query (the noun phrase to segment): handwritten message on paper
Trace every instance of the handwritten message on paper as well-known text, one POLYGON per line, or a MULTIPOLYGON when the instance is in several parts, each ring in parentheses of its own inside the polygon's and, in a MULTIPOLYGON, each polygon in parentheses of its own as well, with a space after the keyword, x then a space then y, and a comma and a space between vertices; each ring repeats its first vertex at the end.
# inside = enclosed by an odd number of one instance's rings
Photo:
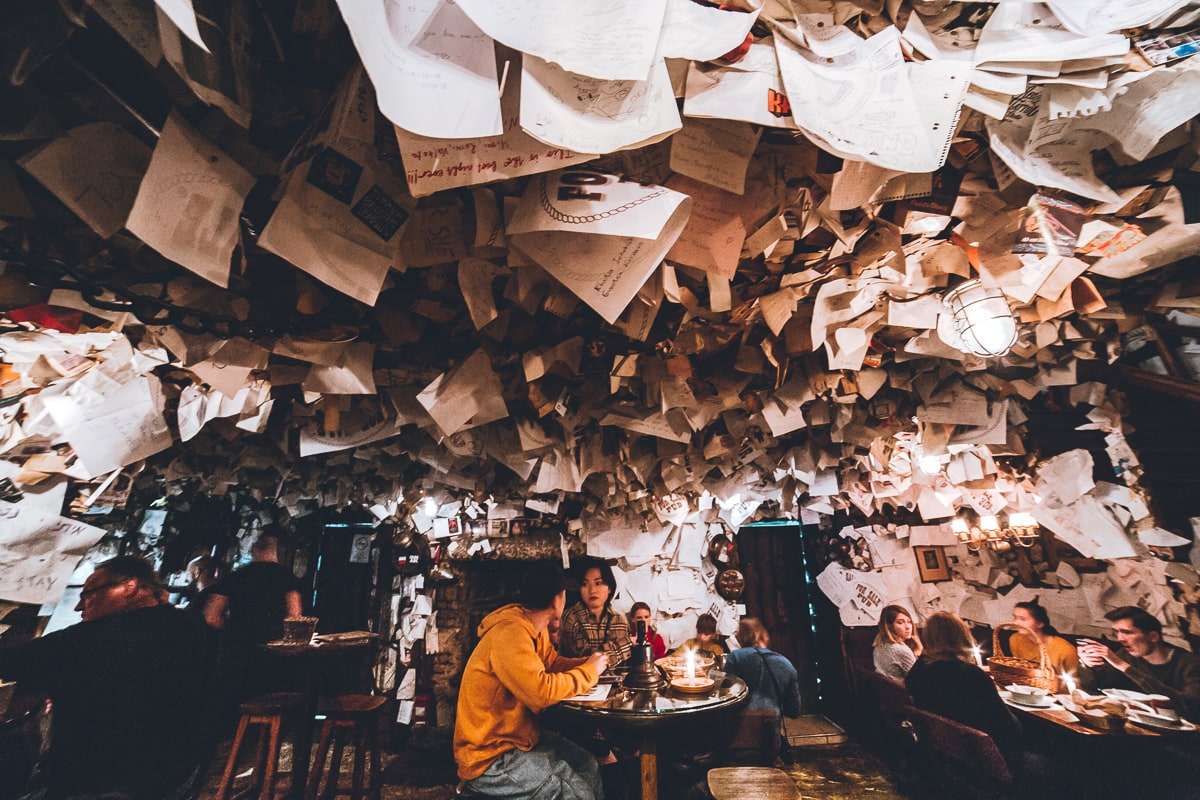
POLYGON ((62 138, 53 141, 21 159, 20 165, 37 179, 101 237, 109 238, 124 226, 151 158, 151 149, 115 123, 99 122, 75 128, 62 138))
POLYGON ((451 138, 487 136, 501 134, 499 92, 492 38, 483 33, 452 0, 338 0, 338 6, 377 93, 381 112, 395 124, 420 135, 451 138))
POLYGON ((503 117, 503 132, 496 136, 487 136, 475 139, 449 139, 420 136, 396 126, 395 130, 410 192, 417 197, 423 197, 445 189, 473 185, 554 170, 593 159, 596 155, 582 154, 565 148, 549 146, 524 132, 520 126, 520 76, 515 69, 507 80, 501 102, 503 117))
POLYGON ((540 176, 530 182, 509 225, 509 234, 524 252, 612 324, 616 321, 662 260, 683 229, 691 209, 690 197, 660 186, 645 186, 586 169, 574 169, 540 176))
POLYGON ((526 55, 522 60, 521 126, 527 133, 548 144, 586 153, 606 153, 653 144, 680 129, 681 122, 669 74, 664 60, 656 61, 645 80, 607 80, 570 72, 554 64, 526 55))
POLYGON ((227 287, 233 250, 239 235, 238 219, 245 199, 255 182, 254 177, 188 124, 177 111, 173 111, 165 124, 126 224, 128 229, 164 256, 219 286, 227 287))
POLYGON ((30 508, 24 503, 0 502, 0 599, 15 602, 49 605, 57 603, 65 590, 69 578, 79 561, 104 534, 104 530, 81 522, 30 508))
POLYGON ((840 56, 820 59, 779 36, 775 42, 783 83, 787 88, 794 119, 816 143, 837 154, 891 169, 915 173, 934 172, 944 164, 950 141, 970 80, 971 68, 961 63, 930 62, 910 65, 904 58, 897 29, 891 26, 840 56))
POLYGON ((74 449, 90 479, 105 474, 172 447, 172 436, 162 413, 163 401, 155 377, 139 377, 127 383, 97 406, 86 409, 73 423, 65 427, 63 433, 74 449))
POLYGON ((740 195, 744 193, 746 172, 761 134, 761 128, 734 120, 692 118, 685 121, 682 130, 671 138, 670 166, 672 170, 729 192, 740 195))

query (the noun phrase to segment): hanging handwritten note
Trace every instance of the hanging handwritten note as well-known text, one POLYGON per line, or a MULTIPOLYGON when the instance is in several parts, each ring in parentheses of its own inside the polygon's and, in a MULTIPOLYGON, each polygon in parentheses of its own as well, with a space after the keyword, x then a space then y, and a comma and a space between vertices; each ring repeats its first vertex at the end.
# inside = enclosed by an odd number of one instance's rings
POLYGON ((104 529, 31 508, 24 502, 16 503, 0 502, 0 599, 16 602, 48 605, 57 603, 65 590, 67 582, 79 561, 104 534, 104 529))

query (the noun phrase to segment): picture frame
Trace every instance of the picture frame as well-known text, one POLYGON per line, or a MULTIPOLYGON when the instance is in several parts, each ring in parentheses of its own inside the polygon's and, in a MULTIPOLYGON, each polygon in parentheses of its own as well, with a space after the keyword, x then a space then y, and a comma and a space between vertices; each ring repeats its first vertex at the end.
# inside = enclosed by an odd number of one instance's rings
POLYGON ((912 549, 917 565, 919 576, 922 583, 930 583, 951 580, 950 570, 944 546, 913 546, 912 549))

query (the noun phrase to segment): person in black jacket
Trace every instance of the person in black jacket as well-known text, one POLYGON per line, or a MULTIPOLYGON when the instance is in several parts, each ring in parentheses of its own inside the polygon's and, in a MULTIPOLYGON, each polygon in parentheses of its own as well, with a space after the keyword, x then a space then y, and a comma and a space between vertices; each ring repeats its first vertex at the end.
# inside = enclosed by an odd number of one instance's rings
POLYGON ((48 693, 53 703, 52 742, 43 773, 48 785, 46 800, 98 795, 134 800, 164 800, 192 778, 206 754, 204 719, 206 680, 206 631, 199 617, 171 606, 153 568, 139 557, 118 557, 100 564, 84 584, 77 610, 83 613, 80 623, 11 648, 0 649, 0 678, 17 681, 19 690, 48 693))
POLYGON ((995 684, 984 671, 970 661, 972 647, 975 643, 964 621, 950 612, 938 612, 926 621, 923 639, 924 649, 921 657, 908 672, 904 682, 918 707, 989 734, 1007 759, 1020 753, 1020 725, 1000 698, 995 684))

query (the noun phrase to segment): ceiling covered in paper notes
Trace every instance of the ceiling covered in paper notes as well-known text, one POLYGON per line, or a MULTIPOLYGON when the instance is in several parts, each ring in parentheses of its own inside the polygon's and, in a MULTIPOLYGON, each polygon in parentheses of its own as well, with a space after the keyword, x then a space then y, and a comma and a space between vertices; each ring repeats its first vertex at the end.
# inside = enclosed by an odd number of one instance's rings
MULTIPOLYGON (((1027 512, 1087 556, 1145 552, 1136 534, 1155 525, 1137 502, 1137 460, 1124 442, 1118 406, 1089 376, 1154 338, 1147 319, 1200 326, 1200 299, 1179 264, 1200 253, 1196 117, 1200 101, 1200 11, 1172 0, 969 3, 905 0, 705 4, 688 0, 615 0, 572 7, 544 0, 34 2, 0 24, 4 119, 0 120, 1 475, 8 500, 87 518, 121 482, 176 492, 248 492, 299 516, 314 497, 323 505, 362 504, 431 531, 436 517, 563 516, 597 554, 626 553, 634 532, 664 532, 697 513, 735 528, 757 514, 805 519, 908 509, 937 524, 961 510, 1027 512), (1127 496, 1076 485, 1040 464, 1025 434, 1027 405, 1057 386, 1104 433, 1127 496), (1018 330, 1010 353, 989 359, 959 349, 945 294, 972 278, 1007 303, 1018 330), (1114 521, 1083 532, 1071 508, 1114 521)), ((1177 355, 1184 378, 1196 368, 1186 342, 1177 355)))

